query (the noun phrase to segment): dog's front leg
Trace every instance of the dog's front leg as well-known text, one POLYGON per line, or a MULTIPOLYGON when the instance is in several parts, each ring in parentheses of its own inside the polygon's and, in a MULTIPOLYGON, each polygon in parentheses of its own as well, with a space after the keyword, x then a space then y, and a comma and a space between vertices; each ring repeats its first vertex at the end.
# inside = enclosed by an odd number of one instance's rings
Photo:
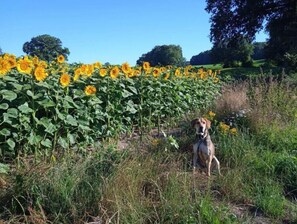
POLYGON ((207 176, 210 177, 211 163, 211 159, 208 159, 207 162, 207 176))
POLYGON ((197 164, 198 160, 198 145, 197 143, 193 145, 193 173, 194 173, 196 172, 198 163, 197 164))

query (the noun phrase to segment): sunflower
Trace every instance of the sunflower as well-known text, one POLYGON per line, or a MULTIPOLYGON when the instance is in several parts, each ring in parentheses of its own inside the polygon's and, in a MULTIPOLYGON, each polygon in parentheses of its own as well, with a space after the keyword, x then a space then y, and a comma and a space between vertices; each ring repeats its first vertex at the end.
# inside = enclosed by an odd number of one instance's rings
POLYGON ((159 77, 159 76, 161 72, 159 68, 154 68, 153 73, 154 78, 155 77, 159 77))
POLYGON ((207 73, 205 72, 203 72, 199 74, 199 78, 202 79, 206 79, 207 77, 207 73))
POLYGON ((150 63, 148 62, 144 62, 143 65, 143 69, 147 72, 150 68, 150 63))
POLYGON ((8 61, 2 58, 0 58, 0 76, 3 76, 7 74, 10 70, 10 66, 8 61))
POLYGON ((11 69, 16 67, 17 63, 16 62, 16 57, 14 55, 10 54, 11 55, 8 55, 7 59, 6 59, 9 64, 9 65, 11 69))
POLYGON ((107 74, 107 69, 103 68, 101 68, 99 72, 100 76, 103 77, 107 74))
POLYGON ((65 59, 63 55, 59 55, 57 58, 58 63, 62 63, 66 60, 65 59))
POLYGON ((136 68, 133 72, 133 76, 139 76, 141 73, 141 68, 137 69, 136 68))
POLYGON ((179 68, 175 70, 175 76, 180 77, 182 76, 181 73, 180 69, 179 68))
POLYGON ((37 67, 34 72, 34 75, 37 81, 43 81, 48 75, 46 72, 44 67, 37 67))
POLYGON ((121 67, 122 71, 126 74, 130 73, 131 72, 131 68, 129 64, 126 62, 127 63, 123 63, 121 67))
POLYGON ((102 66, 103 65, 99 62, 96 62, 93 64, 94 68, 100 69, 102 66))
POLYGON ((90 65, 86 65, 86 74, 89 78, 91 76, 94 71, 94 66, 89 64, 90 65))
POLYGON ((112 68, 110 72, 110 76, 112 79, 116 79, 118 77, 119 73, 119 68, 116 66, 112 68))
POLYGON ((29 74, 31 74, 33 67, 33 62, 26 56, 22 59, 18 60, 17 65, 17 70, 22 73, 29 74))
POLYGON ((169 71, 168 73, 166 73, 165 77, 164 75, 164 80, 168 80, 170 76, 170 75, 169 71))
POLYGON ((60 79, 60 83, 63 87, 67 87, 70 83, 71 78, 70 77, 68 74, 65 73, 61 75, 60 79))
POLYGON ((46 64, 48 63, 42 60, 40 62, 39 60, 38 67, 48 68, 47 67, 48 65, 46 64))
POLYGON ((92 95, 96 93, 96 88, 94 86, 90 85, 86 86, 84 91, 86 95, 89 95, 87 96, 92 95))
POLYGON ((34 56, 32 60, 32 61, 34 65, 34 66, 38 66, 39 62, 39 58, 36 56, 34 56))

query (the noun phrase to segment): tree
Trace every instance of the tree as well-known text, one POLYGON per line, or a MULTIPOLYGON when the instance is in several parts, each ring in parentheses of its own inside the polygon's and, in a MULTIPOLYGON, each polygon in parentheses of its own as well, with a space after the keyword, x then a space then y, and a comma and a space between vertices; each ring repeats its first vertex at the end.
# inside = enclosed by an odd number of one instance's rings
POLYGON ((1 47, 0 50, 0 55, 4 54, 3 53, 1 47))
POLYGON ((70 52, 68 48, 64 48, 62 47, 62 43, 60 39, 46 34, 35 37, 33 37, 30 42, 28 42, 24 43, 23 47, 23 51, 27 54, 32 56, 36 56, 41 59, 46 61, 49 62, 56 59, 59 55, 63 55, 66 61, 70 52))
POLYGON ((255 60, 263 59, 267 58, 265 56, 265 49, 267 45, 267 43, 265 42, 255 42, 253 43, 254 49, 254 51, 252 55, 252 59, 255 60))
POLYGON ((212 54, 211 50, 207 50, 202 52, 197 55, 193 56, 192 57, 190 60, 190 64, 193 65, 198 65, 213 64, 212 55, 210 54, 212 54))
POLYGON ((236 67, 241 65, 244 66, 250 66, 252 65, 252 61, 251 56, 253 52, 253 45, 249 43, 246 39, 242 38, 238 39, 232 39, 224 41, 222 41, 213 46, 211 50, 211 54, 214 63, 222 63, 224 67, 236 67))
POLYGON ((239 0, 207 0, 206 12, 211 13, 211 26, 210 37, 215 46, 219 45, 221 42, 238 40, 244 37, 250 44, 254 39, 256 33, 264 28, 264 25, 271 38, 268 41, 268 52, 270 52, 267 56, 272 59, 278 60, 283 57, 286 52, 294 55, 297 51, 297 0, 278 0, 274 1, 270 0, 247 0, 243 1, 239 0), (273 53, 278 52, 278 55, 273 53))
POLYGON ((185 64, 185 59, 182 54, 182 50, 180 46, 176 45, 163 45, 161 46, 156 46, 149 52, 145 54, 144 54, 138 59, 136 63, 139 65, 143 64, 143 62, 148 62, 153 66, 161 66, 172 65, 181 66, 185 64))

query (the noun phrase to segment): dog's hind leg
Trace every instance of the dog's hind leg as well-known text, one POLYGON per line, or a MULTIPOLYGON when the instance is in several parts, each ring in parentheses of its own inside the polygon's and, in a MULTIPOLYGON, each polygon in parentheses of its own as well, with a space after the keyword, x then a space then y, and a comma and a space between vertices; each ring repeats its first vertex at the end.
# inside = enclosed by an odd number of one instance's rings
POLYGON ((219 175, 221 175, 220 170, 220 163, 216 157, 217 156, 213 156, 213 159, 218 171, 219 175))

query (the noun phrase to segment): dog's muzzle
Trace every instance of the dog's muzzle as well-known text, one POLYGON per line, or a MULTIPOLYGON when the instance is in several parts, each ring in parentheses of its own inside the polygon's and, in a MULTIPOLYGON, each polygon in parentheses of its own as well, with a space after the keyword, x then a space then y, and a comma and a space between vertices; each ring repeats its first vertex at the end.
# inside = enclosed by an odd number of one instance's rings
POLYGON ((203 129, 203 127, 199 127, 197 135, 199 139, 203 139, 205 137, 205 133, 203 129))

